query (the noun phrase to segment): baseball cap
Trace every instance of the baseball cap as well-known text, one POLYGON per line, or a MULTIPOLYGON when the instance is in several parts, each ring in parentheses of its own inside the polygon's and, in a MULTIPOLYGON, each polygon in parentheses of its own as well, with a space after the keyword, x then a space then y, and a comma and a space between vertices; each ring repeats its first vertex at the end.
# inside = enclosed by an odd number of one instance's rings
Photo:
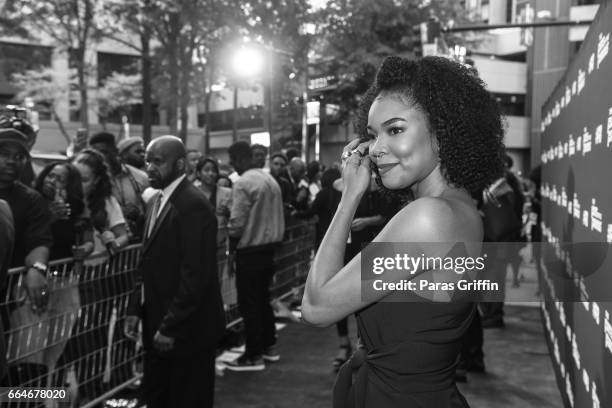
POLYGON ((20 132, 26 139, 27 145, 30 146, 34 144, 37 136, 37 130, 26 120, 22 118, 16 116, 0 115, 0 129, 14 129, 20 132))
POLYGON ((140 137, 130 137, 120 141, 117 146, 118 150, 120 154, 126 151, 131 148, 134 144, 140 143, 144 145, 144 140, 140 137))
POLYGON ((0 129, 0 145, 5 144, 11 143, 20 146, 26 155, 29 156, 28 141, 28 137, 18 130, 11 128, 4 129, 0 129))

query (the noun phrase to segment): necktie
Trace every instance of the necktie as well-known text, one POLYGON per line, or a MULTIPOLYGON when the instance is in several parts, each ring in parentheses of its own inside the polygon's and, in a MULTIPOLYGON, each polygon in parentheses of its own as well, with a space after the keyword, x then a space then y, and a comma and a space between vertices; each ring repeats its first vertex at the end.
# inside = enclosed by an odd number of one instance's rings
POLYGON ((152 210, 151 217, 149 224, 149 227, 147 233, 147 238, 150 236, 154 228, 158 215, 160 209, 161 203, 163 196, 164 195, 160 192, 156 199, 152 210))

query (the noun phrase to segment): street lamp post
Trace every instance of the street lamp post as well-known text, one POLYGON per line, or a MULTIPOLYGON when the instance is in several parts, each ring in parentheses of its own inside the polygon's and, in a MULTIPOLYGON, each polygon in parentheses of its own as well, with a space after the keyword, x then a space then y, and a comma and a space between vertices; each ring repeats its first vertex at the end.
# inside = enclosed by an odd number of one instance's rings
POLYGON ((273 77, 272 54, 293 57, 293 53, 265 44, 244 42, 232 55, 231 62, 235 82, 233 113, 233 140, 236 141, 238 137, 237 113, 239 96, 238 91, 239 81, 259 76, 263 74, 262 83, 264 100, 263 105, 264 110, 263 115, 264 127, 270 136, 272 136, 272 125, 273 117, 272 110, 273 100, 272 83, 273 77), (267 59, 267 72, 263 73, 265 63, 263 59, 267 59))
POLYGON ((247 44, 243 44, 235 52, 232 59, 232 69, 234 74, 233 107, 232 138, 233 142, 238 141, 238 101, 239 81, 255 77, 260 74, 263 68, 264 60, 261 52, 255 48, 247 44))
POLYGON ((233 90, 233 98, 232 125, 232 141, 233 143, 237 141, 238 139, 237 135, 238 119, 238 84, 235 84, 233 90))
POLYGON ((306 36, 308 40, 308 44, 305 51, 304 87, 302 98, 303 98, 302 123, 302 159, 306 162, 308 161, 309 151, 308 128, 308 106, 307 108, 308 100, 309 78, 309 62, 310 40, 316 33, 316 26, 311 23, 305 23, 300 28, 300 34, 306 36))

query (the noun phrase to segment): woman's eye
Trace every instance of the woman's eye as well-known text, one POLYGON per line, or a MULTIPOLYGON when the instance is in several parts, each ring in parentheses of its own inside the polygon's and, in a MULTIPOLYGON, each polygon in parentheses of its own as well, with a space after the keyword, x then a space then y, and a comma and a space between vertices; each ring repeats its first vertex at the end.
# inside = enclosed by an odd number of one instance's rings
POLYGON ((388 132, 390 133, 388 134, 395 135, 403 132, 403 129, 399 127, 391 127, 393 128, 389 128, 388 132))

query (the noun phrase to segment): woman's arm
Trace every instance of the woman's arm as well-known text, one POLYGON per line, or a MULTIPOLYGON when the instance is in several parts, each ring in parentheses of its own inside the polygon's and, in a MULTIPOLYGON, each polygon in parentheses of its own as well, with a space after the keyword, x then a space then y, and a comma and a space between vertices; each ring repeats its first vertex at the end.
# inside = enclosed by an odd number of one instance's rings
MULTIPOLYGON (((366 297, 362 297, 362 284, 371 285, 378 279, 382 279, 386 282, 398 282, 412 279, 423 274, 431 281, 436 281, 436 271, 418 267, 412 270, 401 267, 386 266, 383 275, 369 275, 362 277, 361 252, 343 267, 344 254, 350 227, 359 202, 370 183, 369 157, 364 157, 354 150, 363 148, 366 144, 358 145, 356 141, 350 143, 344 150, 353 152, 343 164, 343 194, 335 215, 320 246, 307 279, 302 306, 302 317, 308 323, 321 326, 329 325, 388 295, 392 291, 384 289, 368 290, 366 297)), ((373 241, 384 243, 400 243, 402 252, 416 258, 423 256, 445 256, 453 247, 455 242, 473 242, 482 240, 477 228, 472 228, 473 220, 461 220, 466 217, 457 218, 449 201, 442 198, 425 197, 414 201, 399 212, 383 229, 373 241), (423 245, 419 243, 438 243, 434 245, 423 245)), ((439 298, 439 293, 416 294, 428 299, 439 298)), ((363 272, 374 272, 366 268, 363 272)))
POLYGON ((351 230, 356 231, 360 231, 367 227, 376 226, 384 224, 385 219, 381 214, 368 217, 355 218, 352 222, 351 226, 351 230))
POLYGON ((115 238, 112 246, 116 249, 120 249, 128 245, 129 240, 129 236, 126 224, 119 224, 110 229, 113 234, 114 234, 115 238))
POLYGON ((126 221, 120 206, 117 200, 111 196, 106 201, 107 221, 107 225, 110 226, 110 231, 105 231, 102 235, 102 241, 105 245, 111 243, 112 247, 116 250, 126 246, 129 241, 129 235, 126 221), (112 233, 112 238, 110 233, 112 233))
POLYGON ((82 231, 79 231, 81 245, 76 246, 75 244, 72 249, 74 258, 81 259, 87 258, 93 252, 95 247, 94 242, 94 234, 92 228, 88 227, 89 228, 83 228, 82 231))
MULTIPOLYGON (((368 291, 367 299, 363 299, 362 284, 370 285, 374 282, 369 277, 362 277, 361 253, 354 257, 346 266, 342 266, 349 226, 359 201, 345 192, 332 222, 319 248, 308 277, 302 307, 303 319, 308 323, 319 326, 326 326, 379 300, 392 292, 388 290, 368 291)), ((447 243, 463 240, 451 231, 453 218, 452 212, 447 204, 441 199, 424 198, 413 202, 396 215, 375 238, 374 242, 402 244, 400 248, 415 257, 425 256, 444 256, 453 246, 447 243), (419 243, 441 243, 425 247, 419 243)), ((417 270, 389 269, 376 278, 386 282, 396 282, 413 279, 425 272, 431 281, 437 280, 432 271, 417 270)), ((439 299, 440 293, 431 292, 418 295, 431 300, 434 295, 439 299)))
MULTIPOLYGON (((343 163, 343 191, 341 199, 335 214, 320 245, 306 283, 302 307, 303 319, 312 324, 326 324, 337 320, 327 314, 329 302, 329 288, 335 285, 330 282, 339 275, 346 276, 342 281, 346 289, 342 300, 349 303, 353 300, 351 294, 360 292, 360 282, 359 265, 355 266, 355 259, 343 269, 343 263, 347 240, 351 224, 361 198, 369 185, 370 179, 369 156, 361 157, 360 153, 355 153, 343 163), (342 268, 343 273, 339 273, 342 268)), ((360 145, 358 141, 353 141, 344 148, 344 152, 356 150, 365 151, 367 144, 360 145)))

